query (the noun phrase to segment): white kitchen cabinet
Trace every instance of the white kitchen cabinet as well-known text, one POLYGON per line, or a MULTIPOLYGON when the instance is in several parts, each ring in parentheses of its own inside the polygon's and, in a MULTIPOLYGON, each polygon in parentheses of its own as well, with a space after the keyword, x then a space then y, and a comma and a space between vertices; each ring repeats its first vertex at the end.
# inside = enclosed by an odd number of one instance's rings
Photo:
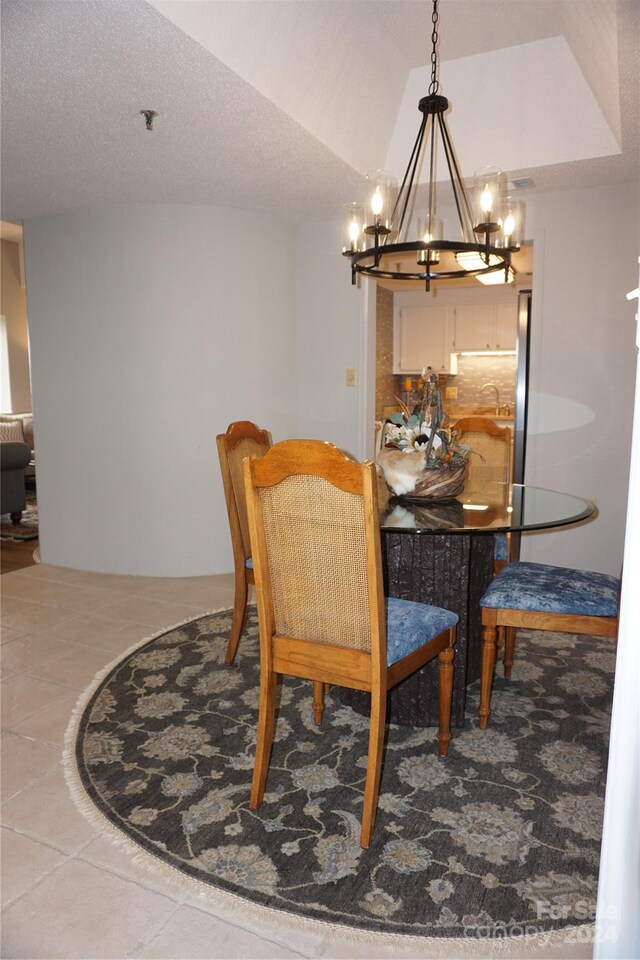
POLYGON ((516 348, 517 336, 517 304, 497 304, 495 310, 495 343, 496 349, 507 349, 512 350, 516 348))
POLYGON ((401 309, 394 325, 394 356, 393 373, 398 374, 420 374, 423 368, 430 366, 438 373, 451 373, 451 362, 450 309, 445 306, 430 306, 428 307, 406 307, 401 309))
POLYGON ((453 307, 453 340, 452 349, 457 351, 462 350, 479 350, 492 349, 494 322, 494 306, 490 304, 466 304, 453 307))
POLYGON ((514 350, 516 345, 517 327, 517 305, 513 303, 492 303, 458 305, 453 308, 452 333, 452 349, 456 352, 482 350, 514 350))

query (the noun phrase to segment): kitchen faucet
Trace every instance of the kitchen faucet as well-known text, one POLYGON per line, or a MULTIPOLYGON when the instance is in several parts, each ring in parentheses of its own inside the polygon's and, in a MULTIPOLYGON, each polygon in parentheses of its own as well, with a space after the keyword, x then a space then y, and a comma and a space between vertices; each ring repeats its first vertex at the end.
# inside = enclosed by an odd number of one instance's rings
POLYGON ((495 415, 498 416, 500 415, 500 400, 498 387, 494 382, 489 382, 483 385, 480 392, 482 393, 488 388, 493 388, 495 391, 496 398, 495 415))

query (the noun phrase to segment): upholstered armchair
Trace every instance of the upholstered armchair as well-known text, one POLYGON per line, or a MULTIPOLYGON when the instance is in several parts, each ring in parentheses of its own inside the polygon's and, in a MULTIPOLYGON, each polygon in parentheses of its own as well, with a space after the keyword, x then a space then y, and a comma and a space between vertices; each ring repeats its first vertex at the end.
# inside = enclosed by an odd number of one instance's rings
POLYGON ((15 441, 0 442, 0 467, 1 471, 0 486, 0 512, 10 514, 12 522, 17 525, 20 521, 26 504, 25 479, 25 468, 29 465, 31 458, 31 452, 29 447, 26 443, 15 441))

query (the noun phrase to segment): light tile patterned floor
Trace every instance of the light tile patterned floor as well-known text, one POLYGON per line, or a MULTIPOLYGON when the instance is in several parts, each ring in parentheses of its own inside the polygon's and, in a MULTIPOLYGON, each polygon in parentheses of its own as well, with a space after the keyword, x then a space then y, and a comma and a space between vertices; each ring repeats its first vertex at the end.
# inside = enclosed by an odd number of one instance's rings
MULTIPOLYGON (((371 944, 302 927, 294 931, 263 925, 240 911, 225 916, 213 895, 204 902, 133 861, 131 855, 100 835, 75 807, 63 777, 61 759, 65 731, 77 699, 98 671, 137 641, 178 622, 233 603, 233 575, 177 579, 107 576, 39 564, 2 576, 2 958, 85 958, 140 958, 186 960, 225 958, 296 958, 453 957, 451 951, 431 941, 418 949, 379 937, 371 944)), ((509 957, 591 957, 590 945, 569 944, 549 950, 527 951, 510 948, 509 957)), ((474 957, 495 955, 489 945, 471 945, 474 957)))

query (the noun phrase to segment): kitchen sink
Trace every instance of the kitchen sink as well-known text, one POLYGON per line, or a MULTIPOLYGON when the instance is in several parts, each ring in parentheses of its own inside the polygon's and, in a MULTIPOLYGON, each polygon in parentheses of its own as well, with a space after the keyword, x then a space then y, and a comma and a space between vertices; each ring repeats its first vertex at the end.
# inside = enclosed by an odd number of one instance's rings
POLYGON ((480 417, 493 420, 497 422, 511 424, 514 420, 513 412, 507 415, 501 411, 499 415, 495 413, 495 407, 490 405, 480 406, 461 405, 459 406, 451 406, 447 411, 450 422, 455 422, 460 419, 467 417, 480 417))

